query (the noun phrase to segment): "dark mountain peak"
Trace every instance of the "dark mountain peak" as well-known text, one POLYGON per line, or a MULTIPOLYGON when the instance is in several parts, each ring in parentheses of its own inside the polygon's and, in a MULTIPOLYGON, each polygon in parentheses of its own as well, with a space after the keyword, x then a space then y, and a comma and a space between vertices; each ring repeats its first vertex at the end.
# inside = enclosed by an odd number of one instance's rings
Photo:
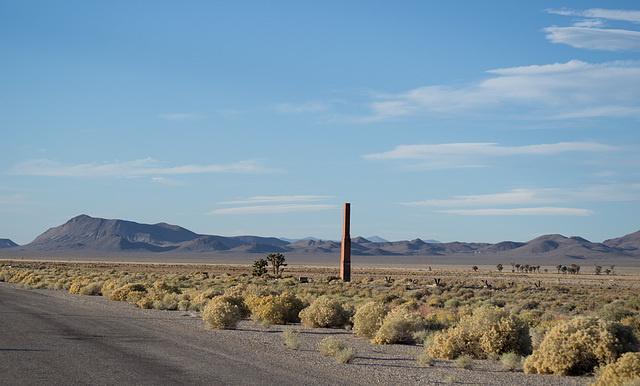
POLYGON ((569 240, 572 240, 582 244, 592 244, 590 241, 578 236, 573 236, 569 237, 569 240))
POLYGON ((350 240, 354 243, 363 244, 367 243, 371 243, 371 241, 361 236, 360 236, 350 240))
POLYGON ((410 243, 414 245, 425 245, 426 243, 422 240, 419 238, 417 238, 410 241, 410 243))
POLYGON ((53 249, 58 249, 64 245, 90 244, 105 237, 118 236, 130 242, 141 242, 149 244, 162 246, 168 244, 192 240, 201 236, 182 227, 165 224, 151 225, 122 220, 110 220, 91 217, 87 215, 81 215, 73 218, 62 225, 48 230, 36 238, 31 244, 37 245, 41 248, 46 248, 50 244, 56 244, 53 249))
POLYGON ((9 239, 0 239, 0 249, 9 248, 11 248, 19 246, 18 244, 9 239))

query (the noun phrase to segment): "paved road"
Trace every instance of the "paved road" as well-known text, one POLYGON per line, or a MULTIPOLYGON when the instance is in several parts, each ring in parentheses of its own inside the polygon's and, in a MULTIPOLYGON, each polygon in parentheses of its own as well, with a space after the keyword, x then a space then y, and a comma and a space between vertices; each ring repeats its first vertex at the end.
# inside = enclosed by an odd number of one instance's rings
POLYGON ((163 312, 147 312, 131 309, 129 305, 76 296, 61 297, 54 291, 34 291, 0 282, 0 383, 9 385, 74 384, 208 384, 340 384, 340 379, 325 371, 307 369, 294 363, 281 363, 275 358, 270 357, 257 347, 247 350, 246 344, 236 346, 231 335, 219 334, 199 328, 191 328, 162 319, 163 312))

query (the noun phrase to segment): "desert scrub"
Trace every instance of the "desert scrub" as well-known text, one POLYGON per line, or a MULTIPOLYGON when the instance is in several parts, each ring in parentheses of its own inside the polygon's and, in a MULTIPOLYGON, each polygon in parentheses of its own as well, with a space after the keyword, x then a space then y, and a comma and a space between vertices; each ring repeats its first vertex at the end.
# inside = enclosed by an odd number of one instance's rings
POLYGON ((297 329, 284 329, 283 332, 282 338, 285 345, 288 349, 294 350, 298 350, 301 344, 300 335, 300 331, 297 329))
POLYGON ((631 328, 620 324, 591 317, 577 317, 569 321, 558 324, 546 334, 542 343, 524 363, 525 373, 532 374, 580 375, 591 373, 596 367, 614 363, 622 353, 640 350, 640 345, 631 328))
POLYGON ((625 353, 614 363, 612 363, 604 367, 600 376, 594 386, 615 386, 640 385, 640 353, 637 352, 633 353, 625 353))
POLYGON ((242 296, 238 295, 232 296, 234 295, 220 295, 212 298, 209 302, 226 302, 235 305, 238 309, 242 318, 248 317, 251 313, 250 309, 246 305, 242 296))
POLYGON ((454 366, 461 369, 471 369, 472 365, 472 359, 470 356, 466 355, 460 355, 460 356, 456 358, 453 362, 454 366))
POLYGON ((520 354, 529 354, 531 345, 528 328, 517 316, 510 316, 507 311, 494 307, 481 307, 474 310, 473 314, 463 317, 456 326, 437 334, 434 338, 434 343, 429 349, 434 358, 453 359, 463 355, 469 355, 478 359, 486 358, 488 354, 497 355, 508 352, 512 352, 520 354))
POLYGON ((356 355, 356 350, 351 347, 347 345, 347 343, 332 336, 330 336, 323 339, 320 343, 318 348, 321 355, 326 356, 334 357, 340 363, 348 363, 355 359, 356 355))
POLYGON ((425 367, 430 367, 434 365, 435 363, 435 359, 429 354, 428 350, 422 350, 418 356, 417 358, 417 362, 420 366, 425 367))
POLYGON ((426 327, 424 320, 420 314, 410 311, 405 308, 396 308, 386 315, 381 326, 372 341, 373 344, 392 344, 401 343, 410 344, 414 342, 414 333, 422 330, 426 327))
POLYGON ((293 323, 299 320, 298 315, 304 307, 303 302, 291 293, 286 292, 280 295, 269 295, 253 300, 250 303, 252 318, 262 321, 267 321, 272 324, 276 324, 280 325, 288 323, 293 323))
POLYGON ((215 329, 231 329, 235 328, 239 320, 241 319, 238 307, 227 302, 210 302, 205 308, 202 313, 202 317, 208 327, 215 329))
POLYGON ((504 371, 517 371, 522 369, 522 365, 523 357, 515 353, 503 353, 499 358, 501 366, 504 371))
POLYGON ((357 335, 369 339, 373 339, 380 328, 390 310, 388 306, 385 304, 374 302, 370 302, 360 306, 353 317, 353 332, 357 335))
MULTIPOLYGON (((129 284, 126 284, 110 292, 109 297, 110 300, 119 301, 127 301, 128 297, 131 292, 142 292, 146 293, 146 289, 144 285, 139 283, 133 283, 129 284)), ((104 284, 103 287, 104 289, 104 284)))
POLYGON ((349 316, 342 306, 340 302, 334 299, 324 297, 316 300, 308 307, 302 310, 299 314, 301 322, 306 326, 313 328, 322 328, 343 327, 348 320, 349 316))

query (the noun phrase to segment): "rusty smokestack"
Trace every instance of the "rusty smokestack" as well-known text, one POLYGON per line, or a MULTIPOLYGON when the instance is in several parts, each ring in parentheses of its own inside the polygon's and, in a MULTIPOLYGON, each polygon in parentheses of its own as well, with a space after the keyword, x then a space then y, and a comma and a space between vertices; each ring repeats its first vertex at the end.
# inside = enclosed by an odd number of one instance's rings
POLYGON ((350 203, 344 203, 344 221, 342 242, 341 253, 341 259, 340 276, 343 281, 350 281, 351 267, 351 248, 350 225, 350 203))

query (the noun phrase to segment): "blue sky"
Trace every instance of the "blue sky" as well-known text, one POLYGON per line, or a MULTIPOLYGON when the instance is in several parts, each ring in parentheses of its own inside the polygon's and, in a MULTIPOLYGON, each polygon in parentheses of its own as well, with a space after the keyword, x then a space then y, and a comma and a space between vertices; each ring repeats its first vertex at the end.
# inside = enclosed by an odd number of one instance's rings
POLYGON ((277 1, 109 1, 25 1, 0 1, 0 139, 0 236, 22 244, 79 214, 149 223, 168 222, 205 234, 341 238, 342 203, 352 203, 352 236, 379 236, 391 240, 420 238, 444 241, 526 241, 545 233, 575 234, 597 242, 640 230, 640 8, 635 1, 402 1, 331 1, 315 2, 277 1))

